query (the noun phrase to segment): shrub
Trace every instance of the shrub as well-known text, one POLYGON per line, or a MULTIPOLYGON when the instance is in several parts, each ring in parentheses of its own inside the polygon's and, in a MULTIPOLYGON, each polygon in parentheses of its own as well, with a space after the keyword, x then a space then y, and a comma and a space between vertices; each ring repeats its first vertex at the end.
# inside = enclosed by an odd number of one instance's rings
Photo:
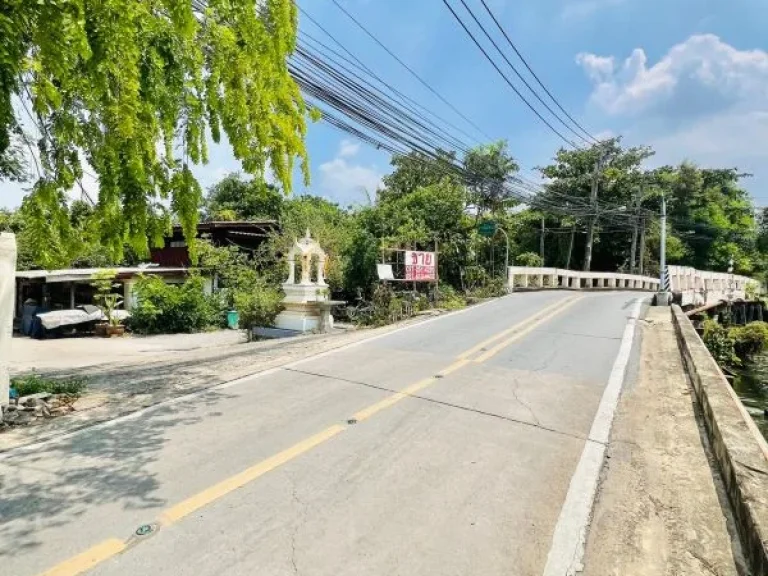
POLYGON ((139 278, 135 288, 137 301, 132 311, 129 324, 132 330, 139 333, 150 334, 196 332, 221 323, 220 309, 217 305, 218 298, 205 294, 203 279, 199 276, 193 275, 185 283, 177 285, 167 284, 161 279, 153 276, 139 278))
POLYGON ((58 394, 75 397, 81 396, 87 386, 87 379, 80 377, 57 379, 46 378, 34 372, 30 374, 11 378, 10 386, 17 392, 20 397, 41 393, 58 394))
POLYGON ((440 285, 437 300, 437 306, 449 310, 454 310, 462 308, 466 306, 466 299, 460 294, 450 285, 440 285))
POLYGON ((753 322, 744 326, 731 328, 728 333, 729 338, 734 342, 735 353, 743 360, 761 352, 768 348, 768 323, 764 322, 753 322))
POLYGON ((737 365, 741 364, 735 353, 734 342, 730 336, 728 330, 720 324, 713 320, 705 320, 704 327, 703 341, 716 361, 720 366, 737 365))
POLYGON ((527 252, 519 255, 514 259, 514 265, 518 266, 533 267, 543 267, 543 261, 540 255, 532 252, 527 252))
POLYGON ((233 306, 239 315, 241 326, 249 330, 253 326, 273 326, 276 315, 282 310, 282 295, 281 291, 267 284, 260 279, 248 289, 241 288, 231 291, 233 306))

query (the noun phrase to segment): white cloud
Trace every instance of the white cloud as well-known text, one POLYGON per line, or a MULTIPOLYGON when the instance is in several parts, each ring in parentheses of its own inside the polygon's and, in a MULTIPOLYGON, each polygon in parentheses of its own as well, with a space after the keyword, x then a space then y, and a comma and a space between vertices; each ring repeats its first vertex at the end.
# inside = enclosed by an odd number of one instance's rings
POLYGON ((602 10, 614 7, 622 4, 627 0, 566 0, 560 13, 561 19, 570 22, 577 20, 583 20, 602 10))
POLYGON ((712 34, 693 36, 674 46, 655 63, 649 62, 644 50, 638 47, 622 62, 611 56, 607 57, 584 53, 578 55, 576 60, 593 83, 591 103, 611 117, 617 132, 624 133, 632 143, 650 144, 657 152, 655 163, 675 163, 688 159, 703 165, 738 168, 756 174, 754 179, 745 181, 745 185, 756 194, 765 194, 762 186, 768 183, 768 146, 764 146, 768 138, 768 52, 757 50, 739 50, 712 34))
MULTIPOLYGON (((667 105, 676 97, 687 100, 690 95, 703 91, 725 103, 736 103, 744 101, 756 102, 768 100, 768 52, 757 50, 741 51, 725 43, 715 35, 693 35, 682 43, 675 46, 657 63, 649 66, 647 57, 643 49, 637 47, 620 67, 616 67, 614 57, 603 57, 587 53, 579 54, 576 59, 595 84, 592 100, 611 114, 639 113, 659 104, 667 105)), ((698 102, 692 111, 685 101, 671 102, 680 105, 681 109, 696 112, 698 102)))
POLYGON ((382 185, 382 173, 374 166, 365 166, 352 161, 359 151, 360 145, 344 139, 340 145, 336 157, 329 161, 319 165, 320 187, 324 195, 341 204, 352 204, 367 203, 369 197, 375 199, 376 192, 382 185))
POLYGON ((340 144, 340 148, 338 154, 339 157, 353 157, 359 152, 360 148, 360 144, 356 142, 347 139, 343 139, 340 144))

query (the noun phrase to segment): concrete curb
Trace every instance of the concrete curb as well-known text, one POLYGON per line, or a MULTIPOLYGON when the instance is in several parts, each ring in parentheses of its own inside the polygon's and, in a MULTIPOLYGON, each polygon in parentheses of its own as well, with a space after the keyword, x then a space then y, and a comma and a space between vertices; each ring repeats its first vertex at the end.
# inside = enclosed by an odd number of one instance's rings
POLYGON ((732 507, 736 525, 746 556, 754 574, 768 575, 768 446, 689 320, 676 304, 672 309, 674 323, 686 369, 691 380, 704 418, 706 430, 732 507))

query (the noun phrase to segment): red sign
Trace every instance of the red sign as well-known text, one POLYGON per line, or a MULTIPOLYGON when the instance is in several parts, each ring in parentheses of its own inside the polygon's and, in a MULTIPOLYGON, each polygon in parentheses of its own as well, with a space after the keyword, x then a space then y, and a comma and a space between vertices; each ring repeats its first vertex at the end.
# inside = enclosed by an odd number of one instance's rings
POLYGON ((434 252, 405 251, 405 279, 409 281, 432 281, 436 280, 436 256, 434 252))

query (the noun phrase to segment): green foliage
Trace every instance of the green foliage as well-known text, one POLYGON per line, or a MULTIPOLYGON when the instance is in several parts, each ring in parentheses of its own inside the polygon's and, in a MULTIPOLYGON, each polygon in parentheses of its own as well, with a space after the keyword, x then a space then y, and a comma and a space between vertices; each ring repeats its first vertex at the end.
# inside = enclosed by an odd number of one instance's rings
POLYGON ((532 252, 528 252, 518 255, 515 259, 515 265, 519 266, 534 267, 542 267, 543 263, 542 259, 540 255, 532 252))
POLYGON ((276 188, 260 179, 245 180, 240 174, 234 173, 224 178, 209 189, 205 205, 205 218, 209 220, 253 220, 266 219, 279 220, 282 213, 283 197, 276 188))
POLYGON ((464 159, 464 167, 467 173, 465 182, 468 187, 479 215, 500 210, 510 198, 510 189, 507 185, 507 179, 519 171, 519 166, 508 151, 507 142, 503 140, 495 143, 474 148, 467 152, 464 159))
POLYGON ((282 294, 276 285, 269 283, 268 279, 257 270, 258 262, 234 247, 215 247, 207 242, 200 242, 200 263, 210 274, 214 274, 218 277, 221 290, 220 303, 223 310, 233 309, 238 312, 241 326, 249 329, 253 326, 272 326, 276 316, 282 309, 282 294))
POLYGON ((396 199, 411 193, 419 188, 437 184, 447 178, 455 184, 461 184, 461 178, 456 167, 456 155, 452 152, 438 151, 436 159, 419 152, 412 152, 406 155, 394 155, 391 161, 393 172, 383 177, 384 189, 380 191, 380 200, 386 200, 396 199))
POLYGON ((308 110, 288 70, 287 59, 296 42, 297 9, 292 0, 209 0, 203 3, 177 0, 105 0, 91 3, 84 0, 8 0, 0 12, 0 161, 4 177, 14 174, 14 138, 23 122, 34 123, 41 134, 35 166, 37 181, 27 201, 36 221, 49 223, 35 234, 53 252, 38 259, 51 262, 68 241, 64 196, 83 176, 82 160, 86 160, 100 179, 98 211, 102 241, 113 260, 121 259, 125 241, 141 257, 145 256, 160 224, 168 221, 164 207, 168 200, 194 254, 194 231, 203 199, 190 167, 207 161, 206 134, 218 143, 223 132, 245 171, 261 179, 268 165, 283 189, 291 190, 294 160, 300 159, 305 179, 309 179, 304 142, 308 110), (15 108, 15 97, 25 104, 15 108))
POLYGON ((744 326, 731 328, 728 332, 728 336, 733 342, 736 355, 742 360, 747 360, 753 356, 762 352, 768 347, 768 323, 764 322, 752 322, 744 326))
POLYGON ((55 394, 59 394, 76 398, 81 396, 87 387, 87 378, 76 377, 57 379, 47 378, 33 372, 26 375, 11 378, 10 385, 17 392, 20 397, 41 393, 55 394))
POLYGON ((463 308, 467 305, 466 298, 451 286, 446 284, 441 284, 438 291, 436 306, 447 310, 455 310, 463 308))
POLYGON ((148 334, 183 333, 200 331, 221 323, 221 309, 216 298, 205 294, 203 278, 198 275, 192 275, 182 284, 167 284, 161 278, 154 276, 141 277, 135 285, 136 303, 132 308, 129 323, 130 328, 137 333, 148 334))
POLYGON ((705 320, 704 327, 703 340, 713 357, 720 366, 728 366, 739 365, 740 361, 735 352, 735 344, 728 331, 725 327, 713 320, 705 320))
POLYGON ((97 273, 91 283, 95 290, 94 299, 102 308, 109 324, 115 326, 119 324, 119 320, 114 313, 122 301, 119 294, 113 293, 115 289, 121 287, 120 283, 115 282, 116 270, 105 270, 97 273))
POLYGON ((250 286, 248 290, 237 290, 232 293, 233 307, 238 311, 241 325, 249 329, 255 326, 273 326, 276 317, 282 309, 283 294, 277 288, 267 285, 263 278, 259 278, 254 285, 250 286))

